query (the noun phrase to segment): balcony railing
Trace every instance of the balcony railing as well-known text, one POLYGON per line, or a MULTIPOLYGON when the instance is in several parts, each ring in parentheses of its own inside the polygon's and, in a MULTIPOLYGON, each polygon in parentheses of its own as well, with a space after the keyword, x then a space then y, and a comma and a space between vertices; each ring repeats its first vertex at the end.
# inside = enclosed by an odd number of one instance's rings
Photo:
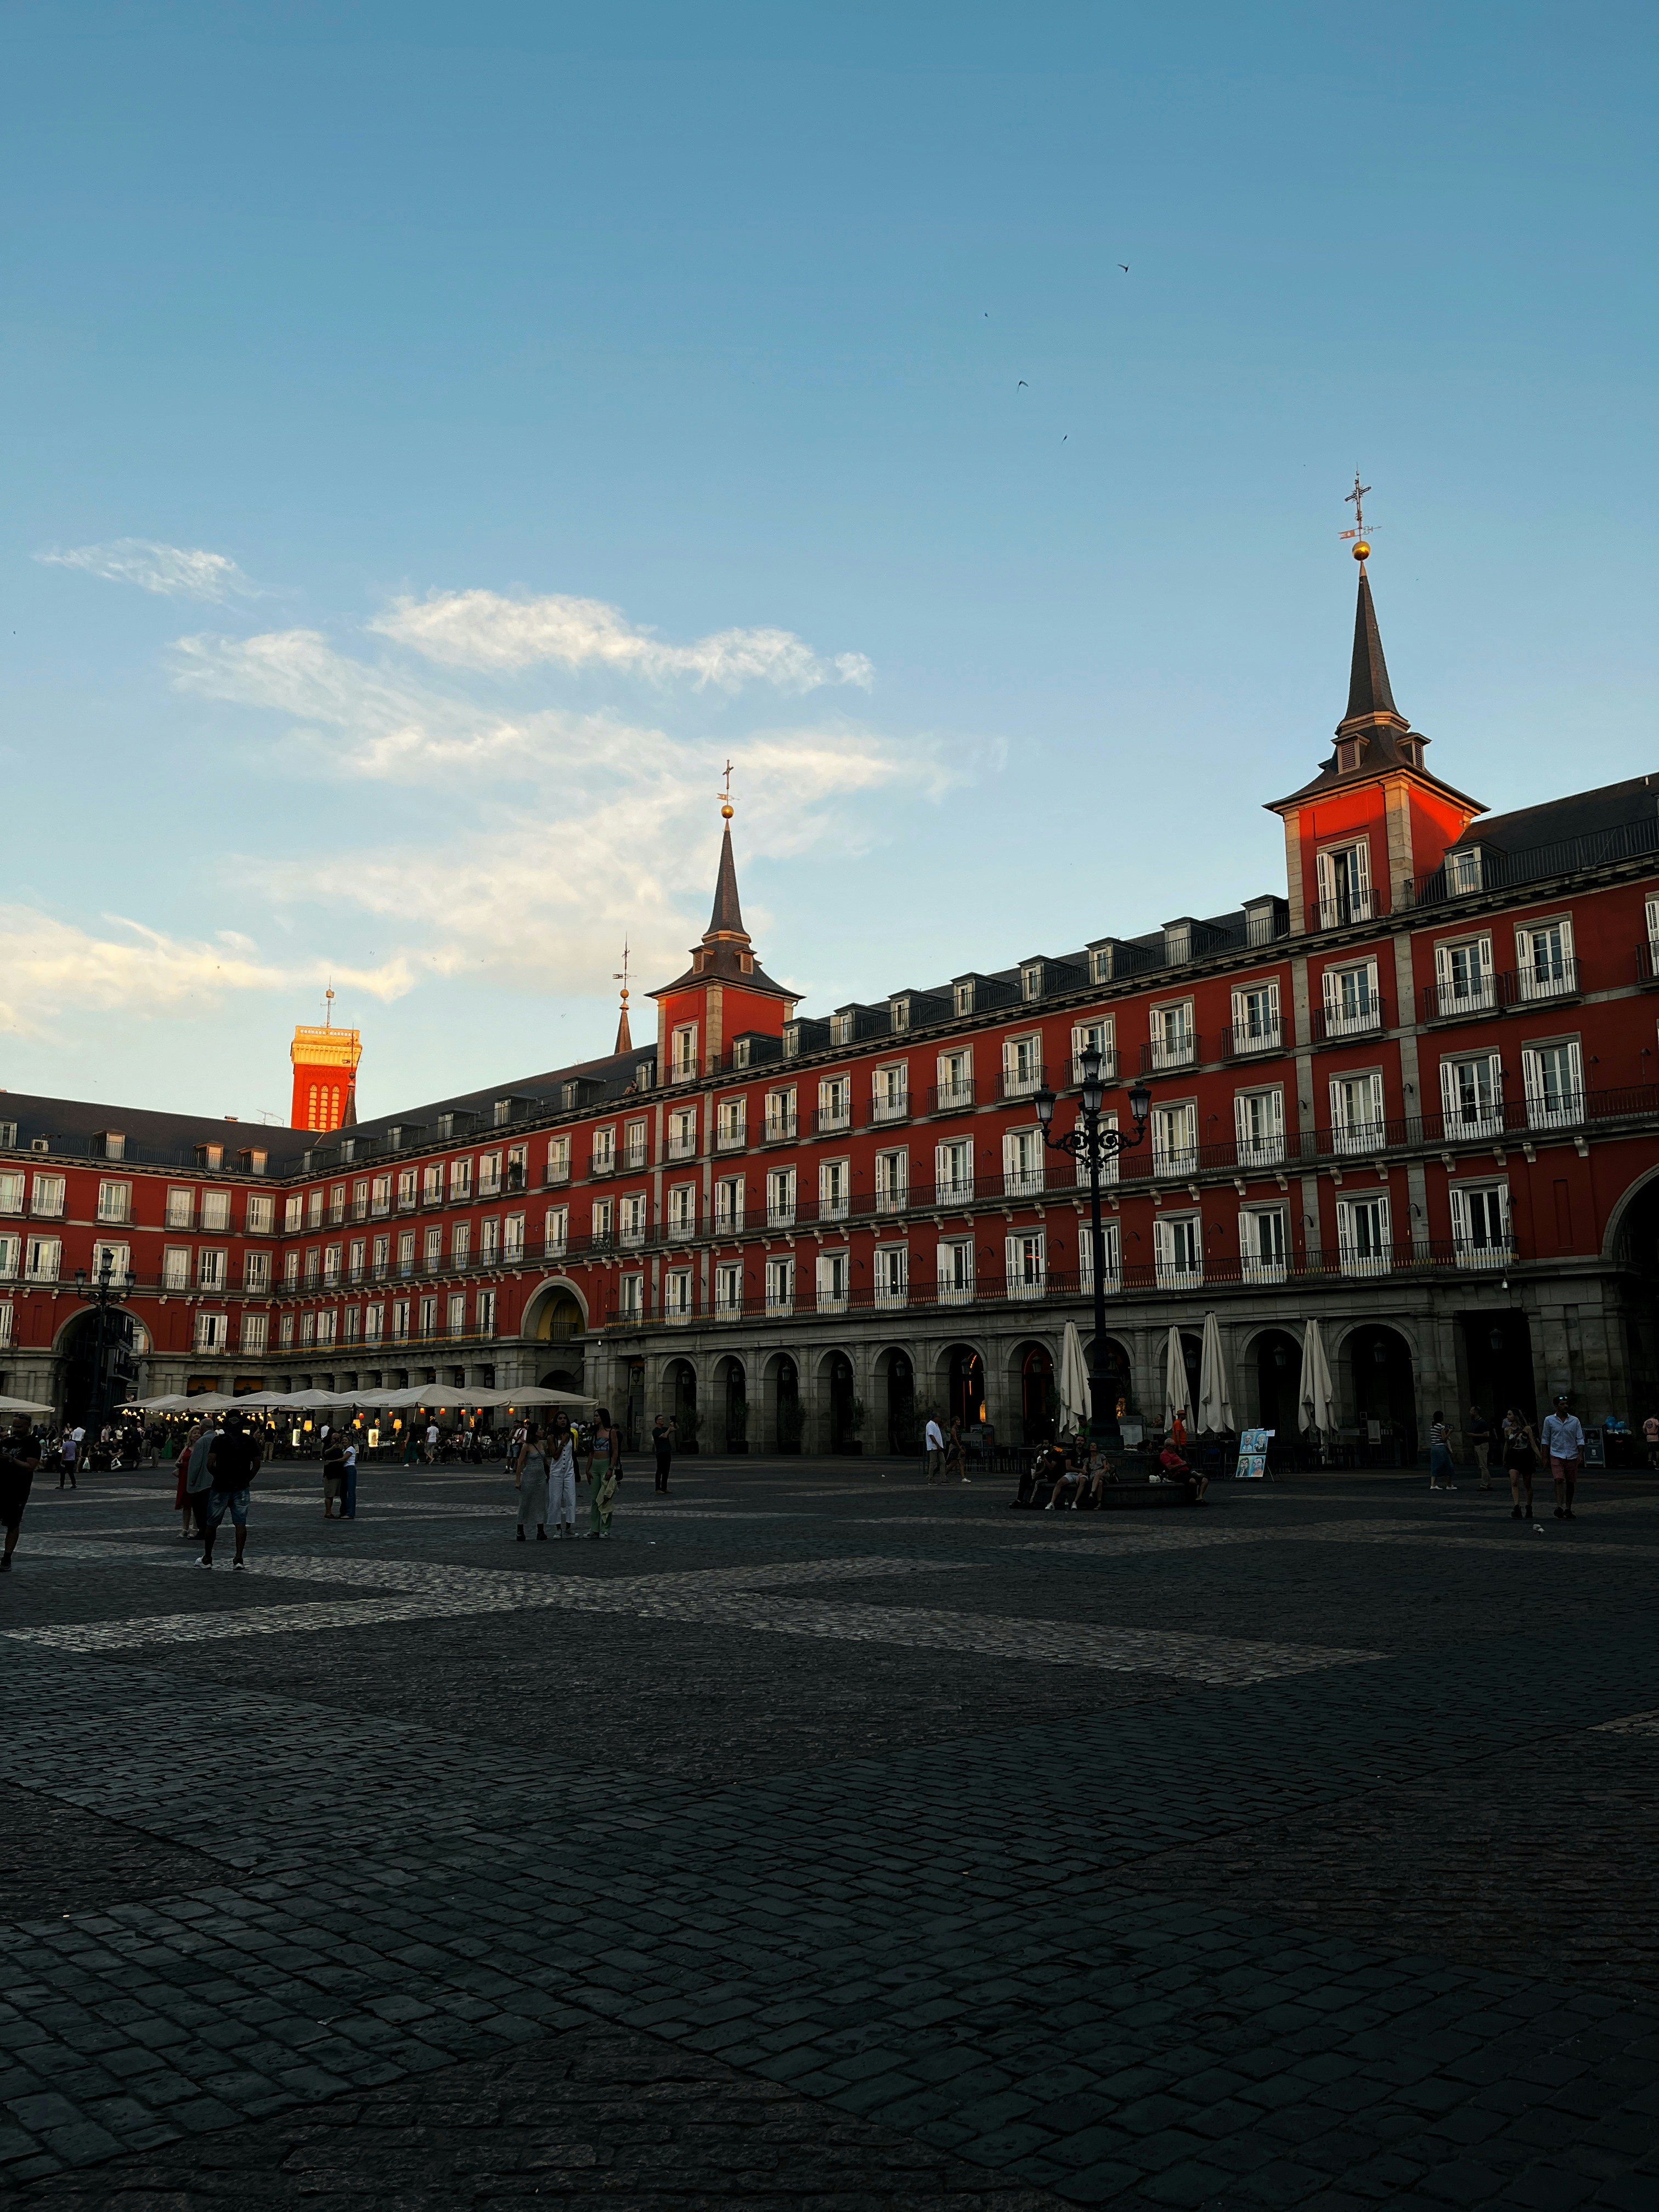
POLYGON ((877 1095, 872 1100, 871 1120, 874 1124, 885 1124, 908 1118, 909 1112, 908 1095, 906 1090, 891 1097, 877 1095))
POLYGON ((695 1135, 670 1134, 667 1148, 667 1158, 673 1163, 694 1159, 696 1156, 696 1139, 695 1135))
POLYGON ((544 1187, 563 1185, 570 1181, 570 1164, 568 1157, 549 1158, 544 1170, 544 1187))
POLYGON ((851 1104, 848 1101, 839 1104, 821 1107, 813 1110, 812 1121, 815 1133, 822 1135, 848 1131, 852 1125, 851 1104))
POLYGON ((741 1150, 746 1147, 746 1127, 741 1122, 734 1126, 727 1125, 717 1128, 716 1150, 724 1152, 741 1150))
MULTIPOLYGON (((1102 1279, 1108 1297, 1183 1295, 1200 1287, 1206 1291, 1383 1277, 1486 1273, 1516 1265, 1514 1246, 1507 1240, 1483 1244, 1465 1239, 1384 1242, 1348 1238, 1324 1249, 1273 1258, 1209 1252, 1189 1258, 1173 1253, 1114 1266, 1102 1279)), ((694 1322, 714 1327, 761 1312, 772 1318, 905 1310, 918 1313, 935 1310, 1082 1302, 1092 1294, 1091 1273, 1045 1265, 1040 1267, 981 1271, 970 1281, 916 1279, 900 1286, 888 1283, 834 1289, 799 1279, 792 1292, 771 1291, 744 1307, 715 1302, 696 1312, 656 1304, 652 1316, 616 1311, 595 1315, 595 1324, 637 1328, 649 1317, 681 1327, 694 1322)))
POLYGON ((1638 946, 1636 953, 1636 975, 1638 984, 1650 985, 1659 981, 1659 939, 1650 939, 1638 946))
MULTIPOLYGON (((607 1177, 617 1172, 617 1161, 613 1152, 594 1152, 589 1155, 589 1177, 607 1177)), ((481 1200, 488 1195, 481 1186, 479 1194, 481 1200)))
POLYGON ((780 1115, 768 1115, 764 1125, 764 1142, 773 1144, 791 1141, 796 1139, 799 1127, 798 1115, 793 1113, 780 1115))
POLYGON ((1224 1028, 1221 1033, 1221 1053, 1224 1059, 1235 1059, 1280 1051, 1283 1048, 1282 1024, 1276 1018, 1270 1022, 1237 1024, 1224 1028))
POLYGON ((1369 993, 1347 1005, 1338 1001, 1313 1009, 1311 1025, 1313 1042, 1319 1043, 1380 1034, 1386 1025, 1386 1004, 1381 994, 1369 993))
POLYGON ((1476 866, 1443 866, 1416 878, 1410 887, 1410 902, 1419 908, 1437 905, 1485 891, 1498 890, 1640 858, 1659 850, 1659 816, 1650 816, 1598 831, 1508 853, 1481 846, 1476 866))
POLYGON ((971 1077, 928 1087, 928 1113, 947 1113, 971 1107, 975 1102, 975 1084, 971 1077))
POLYGON ((1487 973, 1465 984, 1432 984, 1424 987, 1424 1018, 1436 1022, 1454 1019, 1569 999, 1579 994, 1580 986, 1577 957, 1570 956, 1551 962, 1505 971, 1487 973))
POLYGON ((1309 929, 1319 932, 1354 926, 1385 917, 1391 912, 1388 886, 1374 884, 1361 890, 1346 890, 1313 900, 1309 908, 1309 929))
POLYGON ((1027 1067, 1024 1069, 1003 1068, 999 1081, 999 1097, 1005 1102, 1029 1099, 1047 1083, 1047 1066, 1027 1067))
POLYGON ((1171 1036, 1154 1038, 1141 1047, 1141 1074, 1165 1073, 1180 1069, 1190 1069, 1199 1065, 1200 1040, 1192 1030, 1183 1030, 1171 1036))

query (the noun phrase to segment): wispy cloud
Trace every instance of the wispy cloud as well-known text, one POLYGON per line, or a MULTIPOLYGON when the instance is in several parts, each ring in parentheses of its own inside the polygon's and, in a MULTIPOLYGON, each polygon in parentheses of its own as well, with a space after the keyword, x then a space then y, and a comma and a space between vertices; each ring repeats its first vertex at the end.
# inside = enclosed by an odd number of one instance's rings
POLYGON ((139 538, 124 538, 64 550, 46 550, 33 556, 39 562, 76 569, 109 580, 131 584, 154 594, 217 603, 261 596, 259 589, 229 556, 199 549, 181 548, 139 538))
POLYGON ((981 757, 929 738, 904 740, 833 720, 693 741, 614 714, 546 707, 512 714, 449 688, 365 663, 313 630, 292 630, 241 639, 201 635, 179 641, 176 681, 192 693, 287 716, 292 747, 313 771, 442 796, 441 866, 432 848, 378 841, 358 850, 261 866, 261 878, 278 898, 309 908, 344 900, 396 924, 436 973, 473 975, 537 992, 586 993, 607 988, 623 923, 644 965, 681 964, 713 879, 718 825, 709 802, 720 763, 730 754, 744 797, 741 825, 750 849, 776 859, 866 845, 884 815, 868 802, 878 793, 935 798, 983 766, 981 757))
POLYGON ((183 940, 116 915, 100 916, 104 933, 66 922, 35 907, 0 905, 0 934, 8 947, 0 994, 0 1030, 35 1036, 53 1035, 61 1016, 78 1012, 137 1013, 155 1017, 193 1016, 210 1012, 234 993, 293 992, 320 983, 330 971, 336 983, 390 1001, 410 989, 415 977, 408 960, 398 957, 373 970, 327 969, 322 962, 283 964, 261 960, 252 940, 232 930, 212 940, 183 940))
POLYGON ((624 673, 657 683, 687 678, 696 688, 732 691, 756 681, 799 694, 833 684, 869 687, 874 671, 861 653, 823 657, 792 632, 770 628, 725 629, 684 645, 670 644, 629 620, 620 609, 597 599, 556 594, 514 598, 477 589, 398 599, 369 628, 443 665, 508 673, 540 665, 624 673))

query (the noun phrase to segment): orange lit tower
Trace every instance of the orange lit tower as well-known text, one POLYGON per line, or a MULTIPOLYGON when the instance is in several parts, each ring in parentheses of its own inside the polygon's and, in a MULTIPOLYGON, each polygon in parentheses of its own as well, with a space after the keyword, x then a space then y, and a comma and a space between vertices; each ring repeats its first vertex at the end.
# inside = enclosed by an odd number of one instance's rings
POLYGON ((334 1030, 331 1024, 332 988, 327 989, 325 1025, 296 1025, 290 1053, 294 1071, 290 1127, 321 1133, 356 1123, 355 1075, 362 1055, 360 1032, 356 1029, 334 1030))

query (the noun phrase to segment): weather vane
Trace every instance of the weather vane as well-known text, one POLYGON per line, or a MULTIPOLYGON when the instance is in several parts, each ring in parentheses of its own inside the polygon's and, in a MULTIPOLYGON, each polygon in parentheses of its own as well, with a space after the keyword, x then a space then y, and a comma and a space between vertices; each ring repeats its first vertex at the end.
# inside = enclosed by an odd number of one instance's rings
POLYGON ((331 1008, 335 995, 332 987, 331 976, 325 993, 325 1029, 331 1027, 331 1008))
POLYGON ((725 769, 723 791, 718 795, 721 800, 721 814, 728 823, 735 812, 731 799, 731 779, 734 765, 728 757, 725 769))
POLYGON ((622 985, 621 998, 623 1006, 625 1011, 629 999, 629 945, 625 939, 623 952, 623 969, 620 971, 613 971, 613 980, 617 980, 622 985))
POLYGON ((1356 469, 1353 490, 1345 496, 1344 504, 1354 504, 1356 511, 1356 526, 1339 533, 1341 540, 1355 540, 1353 550, 1354 557, 1363 563, 1370 550, 1363 517, 1363 499, 1373 488, 1361 484, 1359 471, 1356 469))

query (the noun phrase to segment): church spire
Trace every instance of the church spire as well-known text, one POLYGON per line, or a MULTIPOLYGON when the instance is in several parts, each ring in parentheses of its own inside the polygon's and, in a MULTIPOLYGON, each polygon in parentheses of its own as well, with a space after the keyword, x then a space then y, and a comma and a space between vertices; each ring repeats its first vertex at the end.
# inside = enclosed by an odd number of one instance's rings
POLYGON ((722 937, 746 938, 742 919, 737 884, 730 823, 732 810, 729 801, 721 807, 726 819, 713 908, 705 941, 722 937))
POLYGON ((633 1051, 629 1012, 629 947, 625 940, 623 952, 623 969, 620 971, 615 971, 613 978, 621 983, 619 1022, 614 1051, 617 1055, 622 1055, 633 1051))
POLYGON ((1354 550, 1360 562, 1349 695, 1344 724, 1380 714, 1397 716, 1364 557, 1368 549, 1363 542, 1354 550))

